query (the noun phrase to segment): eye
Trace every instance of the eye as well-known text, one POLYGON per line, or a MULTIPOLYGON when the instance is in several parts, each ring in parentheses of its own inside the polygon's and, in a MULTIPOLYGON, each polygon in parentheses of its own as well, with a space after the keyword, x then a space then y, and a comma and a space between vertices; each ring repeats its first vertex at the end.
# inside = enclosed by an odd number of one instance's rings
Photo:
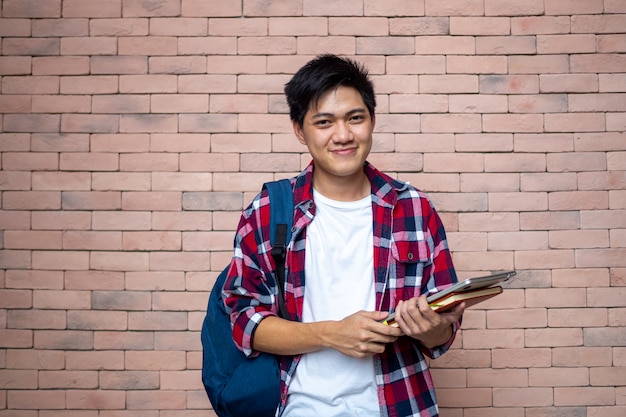
POLYGON ((314 122, 315 126, 324 127, 329 126, 331 122, 329 120, 325 119, 321 119, 314 122))

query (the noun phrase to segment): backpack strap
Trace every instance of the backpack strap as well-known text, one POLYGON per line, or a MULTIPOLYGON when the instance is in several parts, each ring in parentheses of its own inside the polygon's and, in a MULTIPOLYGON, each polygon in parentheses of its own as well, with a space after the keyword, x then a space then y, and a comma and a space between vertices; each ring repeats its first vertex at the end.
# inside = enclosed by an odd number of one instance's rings
POLYGON ((286 308, 284 296, 285 278, 285 271, 286 249, 291 237, 291 231, 293 216, 293 190, 290 181, 286 179, 276 181, 268 182, 263 185, 268 190, 270 202, 270 243, 272 247, 271 253, 275 261, 276 267, 276 276, 278 283, 278 296, 280 316, 287 319, 289 316, 286 308))

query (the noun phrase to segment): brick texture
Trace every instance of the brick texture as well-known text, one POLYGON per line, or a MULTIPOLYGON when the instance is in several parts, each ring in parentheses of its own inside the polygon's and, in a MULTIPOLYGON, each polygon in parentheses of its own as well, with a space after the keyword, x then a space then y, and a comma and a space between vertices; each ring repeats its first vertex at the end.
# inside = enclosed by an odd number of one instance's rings
POLYGON ((351 0, 347 1, 219 0, 1 0, 0 27, 0 417, 214 416, 202 387, 200 330, 207 297, 217 274, 228 261, 239 213, 265 181, 298 173, 310 158, 291 133, 282 87, 296 69, 317 53, 332 52, 357 58, 369 67, 377 88, 379 106, 372 163, 431 195, 446 225, 455 262, 461 278, 514 267, 520 275, 502 295, 468 310, 459 336, 449 354, 431 363, 443 417, 614 417, 626 415, 626 4, 623 0, 351 0))

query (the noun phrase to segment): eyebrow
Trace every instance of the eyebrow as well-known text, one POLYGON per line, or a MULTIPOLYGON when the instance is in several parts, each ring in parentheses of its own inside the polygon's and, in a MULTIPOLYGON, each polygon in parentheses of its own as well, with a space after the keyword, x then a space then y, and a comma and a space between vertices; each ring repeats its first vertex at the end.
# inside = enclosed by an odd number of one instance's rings
MULTIPOLYGON (((314 114, 310 118, 315 119, 327 117, 335 117, 335 114, 327 112, 322 112, 314 114)), ((367 110, 363 108, 355 108, 346 113, 346 116, 351 116, 355 114, 366 113, 367 113, 367 110)))

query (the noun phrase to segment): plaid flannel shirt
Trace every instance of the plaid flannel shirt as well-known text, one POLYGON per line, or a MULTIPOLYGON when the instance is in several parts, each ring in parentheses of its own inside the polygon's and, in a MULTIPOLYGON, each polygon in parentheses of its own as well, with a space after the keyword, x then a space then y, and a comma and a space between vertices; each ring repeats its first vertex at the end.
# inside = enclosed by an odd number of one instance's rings
MULTIPOLYGON (((457 281, 441 220, 425 194, 406 183, 395 180, 366 163, 364 169, 371 183, 374 243, 374 273, 377 310, 393 312, 398 301, 428 293, 438 292, 457 281)), ((269 241, 270 216, 267 191, 257 196, 243 213, 236 234, 234 255, 224 289, 227 309, 231 314, 234 341, 245 354, 251 356, 259 353, 252 350, 252 339, 257 326, 264 317, 278 314, 276 282, 272 273, 275 268, 269 241)), ((453 334, 448 343, 430 350, 412 338, 403 337, 388 345, 383 353, 375 355, 374 359, 381 416, 402 417, 407 416, 438 417, 438 408, 433 384, 425 357, 436 358, 449 349, 461 322, 453 325, 453 334)), ((292 179, 294 190, 294 218, 291 241, 288 246, 285 297, 290 320, 301 321, 305 286, 305 249, 306 229, 315 217, 315 205, 312 192, 313 162, 301 174, 292 179)), ((283 411, 286 403, 289 383, 300 359, 300 355, 292 357, 283 357, 281 363, 281 404, 276 415, 283 411)))

